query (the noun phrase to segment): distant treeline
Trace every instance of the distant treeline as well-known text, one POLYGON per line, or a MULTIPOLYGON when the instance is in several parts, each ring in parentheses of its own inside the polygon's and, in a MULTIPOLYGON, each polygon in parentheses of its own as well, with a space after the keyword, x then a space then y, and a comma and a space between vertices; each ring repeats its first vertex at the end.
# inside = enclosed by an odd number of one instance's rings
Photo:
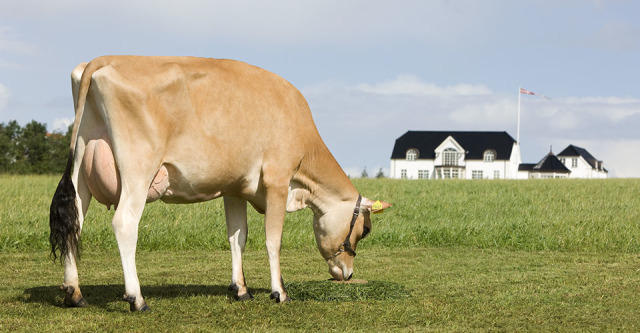
POLYGON ((66 134, 62 133, 48 133, 46 129, 46 124, 38 122, 34 120, 22 127, 15 120, 8 123, 0 123, 0 173, 21 174, 38 174, 59 173, 63 172, 67 161, 71 134, 71 127, 69 127, 66 134))

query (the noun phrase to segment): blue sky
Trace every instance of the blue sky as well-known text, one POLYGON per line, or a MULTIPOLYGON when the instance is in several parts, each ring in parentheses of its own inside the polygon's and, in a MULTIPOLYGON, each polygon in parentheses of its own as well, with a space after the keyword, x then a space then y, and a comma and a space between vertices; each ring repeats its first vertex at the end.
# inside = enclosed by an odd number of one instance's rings
POLYGON ((108 0, 80 1, 0 0, 0 123, 15 119, 23 124, 34 119, 48 124, 51 130, 64 128, 73 115, 69 73, 77 64, 105 54, 182 55, 239 59, 275 72, 296 85, 307 98, 322 137, 346 172, 356 177, 365 166, 371 175, 381 167, 388 171, 391 152, 395 139, 408 130, 477 130, 506 131, 516 138, 518 86, 552 98, 548 100, 522 95, 521 141, 523 162, 536 163, 552 148, 557 154, 569 144, 581 146, 603 161, 613 177, 640 177, 640 20, 640 3, 632 1, 470 1, 306 1, 162 1, 108 0))

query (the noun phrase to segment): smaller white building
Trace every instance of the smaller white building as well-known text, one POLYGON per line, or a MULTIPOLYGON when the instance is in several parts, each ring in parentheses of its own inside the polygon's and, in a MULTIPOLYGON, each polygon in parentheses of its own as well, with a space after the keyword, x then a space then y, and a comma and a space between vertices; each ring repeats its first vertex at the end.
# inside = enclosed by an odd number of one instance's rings
POLYGON ((570 145, 557 155, 559 159, 570 171, 569 178, 578 178, 597 179, 608 178, 608 172, 604 167, 603 161, 598 160, 589 153, 586 149, 572 145, 570 145))
POLYGON ((520 164, 519 168, 518 179, 540 179, 563 178, 568 178, 571 172, 551 151, 541 161, 536 164, 528 164, 526 163, 520 164))

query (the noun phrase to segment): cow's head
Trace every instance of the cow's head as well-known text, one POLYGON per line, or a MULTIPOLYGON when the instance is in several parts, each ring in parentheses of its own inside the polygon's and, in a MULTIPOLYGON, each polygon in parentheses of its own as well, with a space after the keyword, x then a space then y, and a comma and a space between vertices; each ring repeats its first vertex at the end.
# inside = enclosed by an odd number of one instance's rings
POLYGON ((368 235, 372 229, 371 214, 381 213, 385 209, 391 207, 391 204, 362 197, 355 201, 346 201, 334 202, 315 199, 308 190, 300 187, 290 188, 287 203, 287 211, 291 212, 310 207, 314 212, 314 232, 318 248, 321 254, 327 262, 330 274, 337 280, 349 280, 353 273, 353 264, 357 243, 368 235))
POLYGON ((357 243, 368 235, 372 229, 371 214, 379 213, 392 205, 385 202, 375 201, 365 198, 359 199, 350 216, 344 215, 344 213, 334 217, 332 223, 334 230, 340 232, 332 232, 328 233, 327 237, 318 237, 322 234, 316 231, 316 238, 320 252, 326 260, 329 267, 329 272, 337 281, 348 280, 353 276, 353 265, 356 252, 357 243))

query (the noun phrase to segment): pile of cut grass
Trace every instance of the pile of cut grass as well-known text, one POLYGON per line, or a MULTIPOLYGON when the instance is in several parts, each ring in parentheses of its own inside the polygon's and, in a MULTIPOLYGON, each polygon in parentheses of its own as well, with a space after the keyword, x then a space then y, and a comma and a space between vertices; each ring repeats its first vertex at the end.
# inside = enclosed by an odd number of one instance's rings
POLYGON ((363 283, 338 283, 328 280, 323 281, 309 281, 288 283, 284 286, 288 292, 290 297, 294 300, 305 301, 311 300, 316 301, 348 301, 385 300, 394 300, 405 299, 411 296, 409 292, 403 285, 395 282, 383 281, 370 281, 363 283))

